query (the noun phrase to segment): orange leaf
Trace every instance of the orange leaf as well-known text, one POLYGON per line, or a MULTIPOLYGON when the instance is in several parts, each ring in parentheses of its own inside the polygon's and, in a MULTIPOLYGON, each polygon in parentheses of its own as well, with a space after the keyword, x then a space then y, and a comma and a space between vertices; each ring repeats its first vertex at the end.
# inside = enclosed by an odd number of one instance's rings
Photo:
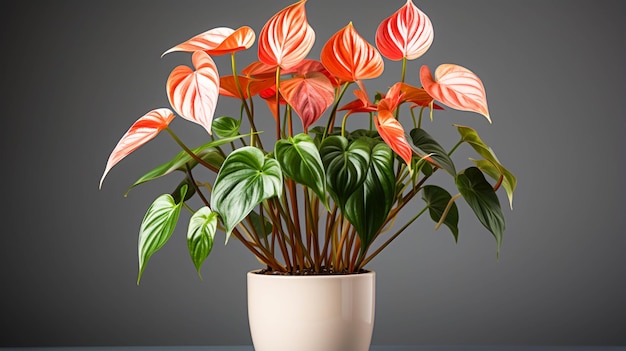
POLYGON ((410 168, 413 151, 406 138, 405 132, 402 126, 395 118, 392 112, 388 110, 380 110, 375 120, 375 124, 379 134, 386 144, 404 160, 410 168))
POLYGON ((362 90, 357 89, 353 91, 356 97, 357 95, 357 99, 352 101, 338 109, 339 111, 348 110, 352 113, 359 112, 373 112, 377 110, 377 105, 371 103, 366 93, 362 90))
POLYGON ((101 178, 99 187, 101 187, 104 179, 112 167, 128 155, 152 139, 168 126, 175 116, 172 111, 166 108, 159 108, 151 111, 137 120, 123 136, 119 141, 109 157, 105 169, 104 173, 101 178))
POLYGON ((250 64, 245 68, 243 69, 241 73, 247 76, 261 79, 266 78, 275 78, 277 68, 274 66, 268 65, 262 62, 257 61, 250 64))
POLYGON ((225 27, 219 27, 200 34, 164 52, 162 56, 175 51, 193 52, 198 51, 204 51, 211 55, 221 55, 247 49, 254 44, 255 36, 255 32, 249 27, 245 26, 235 30, 225 27))
POLYGON ((248 99, 249 95, 254 96, 275 84, 274 79, 257 79, 241 76, 237 77, 239 81, 241 89, 242 89, 243 97, 240 95, 233 75, 220 77, 220 94, 222 95, 242 99, 240 98, 248 99))
POLYGON ((329 79, 322 72, 314 72, 304 76, 295 77, 281 82, 280 87, 280 93, 302 120, 304 130, 308 130, 309 127, 319 119, 324 112, 334 101, 334 88, 329 79))
POLYGON ((167 93, 170 103, 176 112, 182 117, 190 121, 200 124, 206 129, 209 134, 212 134, 211 127, 213 116, 216 106, 219 93, 219 77, 216 65, 209 55, 202 51, 195 51, 192 57, 192 62, 197 71, 192 71, 188 66, 178 66, 171 73, 166 83, 167 93))
POLYGON ((410 60, 415 59, 421 56, 428 50, 432 43, 434 34, 432 24, 428 16, 416 7, 411 0, 407 0, 406 4, 391 16, 382 21, 377 30, 376 35, 376 44, 382 55, 391 60, 400 60, 405 57, 410 60))
POLYGON ((313 46, 315 39, 315 34, 312 28, 307 21, 305 9, 305 0, 299 2, 287 7, 276 14, 267 22, 261 31, 259 37, 259 41, 258 56, 260 61, 271 66, 279 66, 283 69, 288 69, 296 65, 305 58, 313 46))
POLYGON ((350 23, 331 37, 323 47, 321 53, 321 61, 328 71, 340 80, 352 82, 357 80, 375 78, 381 75, 384 69, 384 64, 382 58, 376 49, 358 34, 351 23, 350 23))
POLYGON ((466 68, 452 64, 443 64, 438 67, 435 72, 435 77, 437 81, 433 80, 431 72, 427 66, 422 66, 420 70, 420 78, 423 86, 426 92, 435 99, 452 108, 465 111, 475 112, 484 115, 491 124, 486 98, 486 93, 483 85, 479 77, 466 68))

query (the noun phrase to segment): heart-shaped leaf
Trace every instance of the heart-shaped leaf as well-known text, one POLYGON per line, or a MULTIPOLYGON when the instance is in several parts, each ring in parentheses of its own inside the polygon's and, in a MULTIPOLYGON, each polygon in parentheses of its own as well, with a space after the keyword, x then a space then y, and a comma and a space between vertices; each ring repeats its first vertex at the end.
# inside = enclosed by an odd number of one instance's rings
POLYGON ((478 76, 466 68, 453 64, 445 64, 438 66, 435 72, 436 82, 433 78, 429 68, 423 65, 420 70, 420 77, 423 87, 430 96, 448 106, 458 110, 475 112, 484 115, 491 124, 487 103, 485 90, 482 82, 478 76))
POLYGON ((248 146, 233 151, 225 160, 218 174, 214 184, 211 202, 212 209, 219 214, 225 227, 227 242, 234 227, 250 213, 258 204, 267 199, 282 193, 283 175, 277 160, 265 157, 262 151, 255 147, 248 146))
MULTIPOLYGON (((430 216, 433 221, 439 223, 452 197, 445 189, 434 185, 427 185, 423 187, 423 199, 426 203, 428 207, 430 216)), ((458 209, 455 203, 453 201, 443 221, 443 223, 449 228, 457 242, 458 242, 458 224, 459 218, 458 209)))
POLYGON ((187 234, 187 242, 189 253, 200 278, 201 278, 200 270, 203 263, 211 252, 217 227, 218 215, 205 206, 194 213, 190 219, 187 234))
POLYGON ((275 146, 275 158, 278 161, 285 176, 295 181, 308 187, 315 192, 323 203, 327 205, 326 196, 326 176, 320 154, 313 140, 309 135, 302 133, 288 139, 282 139, 277 142, 275 146))
POLYGON ((355 228, 361 241, 361 252, 365 252, 373 240, 384 224, 391 209, 396 195, 395 190, 394 155, 392 150, 384 142, 378 142, 372 149, 370 166, 369 166, 365 180, 357 190, 349 197, 345 207, 344 214, 346 218, 355 228))
POLYGON ((320 146, 320 153, 326 172, 327 189, 342 212, 348 199, 362 184, 365 180, 369 167, 371 151, 372 147, 371 143, 364 139, 356 139, 350 142, 345 137, 332 135, 325 138, 320 146))
POLYGON ((434 35, 433 27, 429 17, 416 7, 411 0, 408 0, 406 4, 391 16, 382 21, 377 30, 376 35, 376 44, 382 55, 392 60, 399 60, 403 58, 410 60, 415 59, 421 56, 428 50, 432 43, 434 35))
MULTIPOLYGON (((147 263, 152 255, 156 252, 168 241, 176 226, 183 202, 176 203, 170 194, 163 194, 156 199, 151 205, 147 211, 141 224, 138 243, 139 272, 138 276, 137 283, 138 285, 147 263)), ((181 198, 184 198, 187 191, 186 187, 181 188, 181 198)))
POLYGON ((216 118, 213 122, 212 127, 217 136, 221 138, 228 138, 238 136, 239 134, 241 122, 240 120, 231 117, 225 116, 216 118))
POLYGON ((429 135, 426 131, 420 128, 416 128, 411 130, 410 134, 413 145, 417 147, 417 148, 430 156, 426 159, 438 167, 442 168, 455 178, 456 174, 455 166, 445 150, 438 144, 436 140, 429 135))
POLYGON ((481 223, 492 233, 496 240, 497 244, 497 254, 499 254, 502 241, 502 237, 505 227, 505 221, 498 198, 493 188, 486 180, 482 172, 477 167, 470 167, 461 172, 457 176, 456 183, 457 187, 465 200, 472 209, 481 223))
POLYGON ((323 73, 318 72, 315 72, 302 76, 291 78, 280 83, 280 93, 287 102, 295 111, 300 116, 305 131, 318 120, 328 107, 334 102, 335 94, 333 85, 330 81, 323 73))
POLYGON ((219 94, 219 77, 216 65, 209 55, 202 51, 196 51, 192 56, 192 62, 197 71, 192 71, 189 67, 182 65, 174 68, 167 80, 166 87, 167 93, 170 103, 174 109, 181 117, 198 124, 204 127, 209 134, 212 134, 211 125, 219 94))
POLYGON ((100 181, 99 187, 101 187, 104 180, 111 168, 131 153, 158 135, 163 129, 167 128, 169 124, 175 117, 171 110, 164 108, 152 110, 137 120, 123 136, 119 141, 109 157, 103 174, 100 181))
POLYGON ((504 181, 502 183, 508 196, 510 206, 512 210, 513 195, 517 182, 516 177, 500 163, 492 149, 484 143, 476 131, 469 127, 459 125, 455 125, 459 132, 463 141, 467 143, 482 157, 489 162, 485 163, 481 162, 476 164, 479 168, 491 177, 497 180, 502 176, 504 181), (493 171, 492 168, 496 168, 497 172, 493 171))
POLYGON ((215 28, 197 35, 190 39, 168 50, 161 55, 163 56, 171 52, 178 51, 188 52, 203 51, 210 55, 221 55, 231 53, 249 48, 254 44, 255 36, 255 32, 249 27, 245 26, 234 30, 230 28, 224 27, 215 28))
POLYGON ((314 31, 307 21, 305 7, 306 0, 302 0, 292 5, 291 5, 280 11, 271 18, 268 21, 260 32, 258 46, 258 56, 260 61, 270 66, 279 66, 283 69, 289 69, 295 66, 303 60, 312 48, 315 40, 315 35, 314 31))
POLYGON ((352 82, 359 80, 375 78, 381 75, 384 69, 384 64, 382 58, 376 49, 358 34, 351 23, 350 23, 331 37, 324 46, 320 54, 321 62, 331 74, 343 81, 352 82))

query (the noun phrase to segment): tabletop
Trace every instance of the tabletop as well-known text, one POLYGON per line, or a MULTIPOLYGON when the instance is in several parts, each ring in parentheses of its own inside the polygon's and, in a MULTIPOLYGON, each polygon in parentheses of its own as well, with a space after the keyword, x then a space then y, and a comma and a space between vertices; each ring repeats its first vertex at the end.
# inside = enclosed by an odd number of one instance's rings
MULTIPOLYGON (((369 351, 626 351, 626 346, 420 346, 378 345, 372 345, 369 351)), ((7 351, 111 351, 254 351, 252 346, 74 346, 72 347, 31 347, 9 348, 0 347, 0 350, 7 351)))

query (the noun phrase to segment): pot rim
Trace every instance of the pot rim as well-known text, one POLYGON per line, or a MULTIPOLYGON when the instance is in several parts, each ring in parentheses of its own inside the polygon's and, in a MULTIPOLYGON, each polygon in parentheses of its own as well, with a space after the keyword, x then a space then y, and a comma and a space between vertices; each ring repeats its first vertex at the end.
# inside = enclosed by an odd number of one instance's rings
POLYGON ((370 276, 376 276, 375 271, 371 270, 365 270, 365 272, 358 273, 340 274, 331 274, 309 275, 293 275, 271 274, 257 274, 263 269, 256 269, 247 272, 247 276, 257 277, 261 279, 265 278, 270 279, 355 279, 359 277, 370 276))

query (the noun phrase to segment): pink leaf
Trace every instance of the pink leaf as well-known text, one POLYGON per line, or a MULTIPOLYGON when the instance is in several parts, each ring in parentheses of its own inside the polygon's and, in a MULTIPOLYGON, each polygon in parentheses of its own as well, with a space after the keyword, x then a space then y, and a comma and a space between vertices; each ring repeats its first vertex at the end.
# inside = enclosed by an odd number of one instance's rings
POLYGON ((171 110, 164 108, 160 108, 151 111, 137 120, 124 135, 119 141, 110 155, 106 165, 104 173, 101 178, 99 187, 101 187, 104 180, 111 168, 128 155, 152 139, 168 126, 170 122, 174 119, 174 115, 171 110))
POLYGON ((254 31, 249 27, 245 26, 235 30, 225 27, 215 28, 200 34, 164 52, 162 56, 175 51, 193 52, 198 51, 204 51, 211 55, 219 55, 226 54, 246 49, 250 47, 254 44, 255 36, 254 31))
POLYGON ((197 71, 192 71, 188 66, 178 66, 171 73, 167 81, 167 93, 170 103, 176 112, 182 117, 190 121, 200 124, 211 134, 211 125, 219 94, 220 81, 216 66, 214 62, 209 55, 202 51, 195 51, 192 57, 192 62, 197 71))
POLYGON ((304 130, 317 121, 328 107, 334 102, 334 89, 332 84, 328 78, 321 72, 314 72, 305 76, 295 77, 281 82, 280 87, 280 93, 302 119, 304 130))
POLYGON ((392 60, 398 60, 405 58, 410 60, 415 59, 421 56, 428 50, 432 43, 433 39, 433 29, 432 24, 428 16, 421 11, 413 4, 411 0, 407 0, 406 4, 392 15, 383 21, 379 26, 376 33, 376 44, 382 55, 392 60))
POLYGON ((435 72, 436 82, 433 78, 431 72, 427 66, 422 66, 420 70, 420 77, 424 90, 435 99, 452 108, 465 111, 475 112, 484 115, 491 124, 484 87, 478 76, 466 68, 453 64, 443 64, 438 67, 435 72))

